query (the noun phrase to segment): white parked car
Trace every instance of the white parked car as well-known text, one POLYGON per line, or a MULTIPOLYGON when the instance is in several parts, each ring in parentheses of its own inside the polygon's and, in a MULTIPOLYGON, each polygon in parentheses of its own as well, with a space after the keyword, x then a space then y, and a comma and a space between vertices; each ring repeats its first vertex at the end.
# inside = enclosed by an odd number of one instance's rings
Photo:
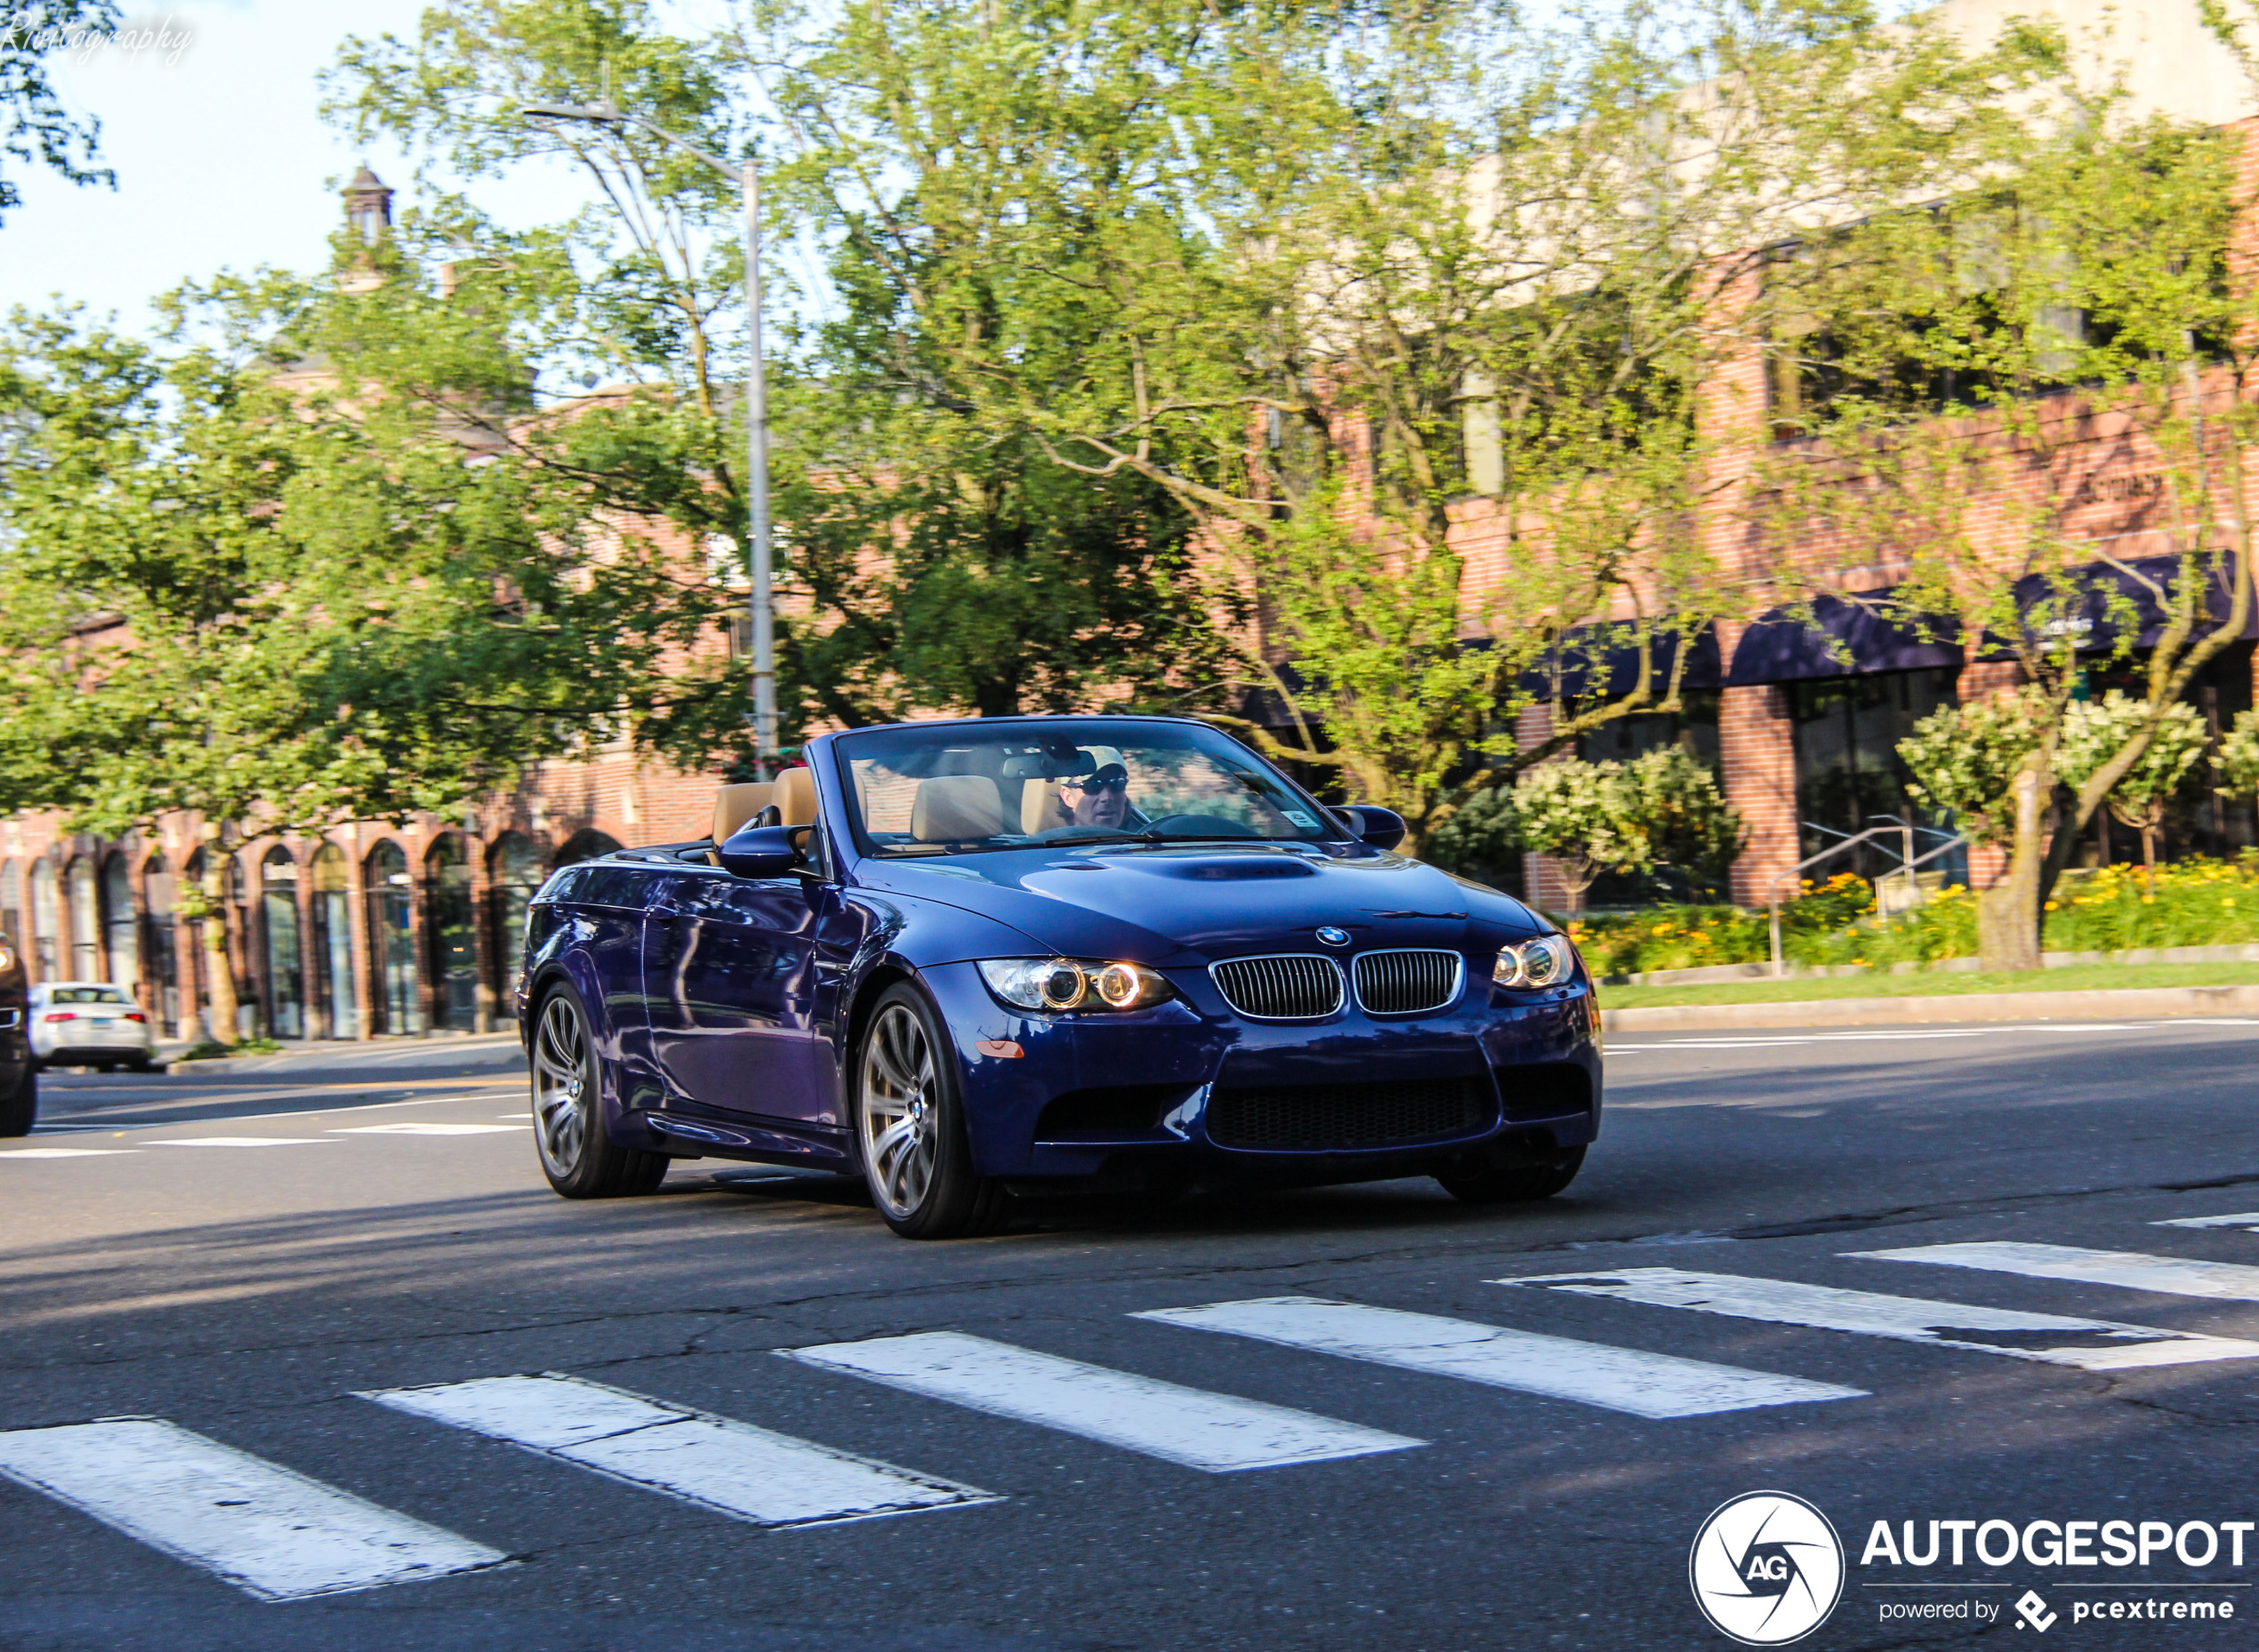
POLYGON ((38 983, 30 989, 28 1015, 33 1056, 38 1067, 89 1066, 109 1071, 121 1065, 146 1071, 154 1063, 154 1040, 147 1014, 122 988, 100 982, 57 982, 38 983))

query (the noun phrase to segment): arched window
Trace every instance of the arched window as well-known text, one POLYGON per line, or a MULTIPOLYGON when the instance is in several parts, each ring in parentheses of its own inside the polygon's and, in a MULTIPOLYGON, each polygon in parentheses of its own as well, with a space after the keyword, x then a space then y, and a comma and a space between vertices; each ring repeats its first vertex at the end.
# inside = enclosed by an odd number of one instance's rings
POLYGON ((434 981, 438 989, 437 1007, 440 1024, 466 1031, 476 1026, 478 980, 470 867, 464 838, 452 831, 441 837, 427 853, 428 910, 434 981))
POLYGON ((69 863, 67 872, 71 940, 70 969, 74 979, 91 982, 105 980, 100 943, 100 918, 95 865, 90 858, 79 855, 69 863))
POLYGON ((364 869, 372 958, 373 1003, 371 1018, 374 1030, 397 1033, 422 1033, 423 1027, 414 952, 412 881, 405 852, 390 839, 380 842, 366 858, 364 869))
POLYGON ((144 910, 141 949, 148 1008, 157 1017, 160 1027, 168 1038, 180 1036, 181 1009, 177 962, 176 883, 161 854, 153 854, 143 866, 144 910))
POLYGON ((260 910, 265 967, 269 1036, 297 1039, 305 1035, 303 965, 301 961, 297 892, 300 869, 287 848, 278 845, 270 848, 261 862, 260 910))
POLYGON ((317 1003, 324 1018, 328 1038, 356 1039, 361 1032, 352 964, 347 862, 342 850, 334 844, 326 843, 315 853, 309 868, 310 878, 310 961, 317 1003))
POLYGON ((60 958, 61 907, 57 875, 52 862, 43 857, 34 863, 31 874, 31 927, 33 950, 40 980, 51 981, 61 978, 60 958))
POLYGON ((4 934, 11 943, 18 947, 25 946, 28 938, 24 926, 23 878, 20 864, 12 858, 0 865, 0 934, 4 934))
POLYGON ((506 1006, 514 993, 523 962, 527 910, 531 898, 545 877, 537 849, 532 839, 520 833, 510 832, 501 837, 489 852, 489 869, 494 929, 494 955, 499 962, 498 998, 506 1006))
POLYGON ((102 863, 100 886, 101 922, 108 952, 110 979, 139 999, 143 997, 139 939, 139 924, 134 906, 132 871, 124 852, 111 854, 102 863))
MULTIPOLYGON (((208 957, 204 945, 205 918, 192 918, 187 920, 189 971, 186 989, 188 1000, 183 1021, 194 1023, 204 1014, 209 1005, 208 957)), ((193 852, 181 872, 179 887, 195 892, 200 899, 206 862, 205 852, 200 847, 193 852)))
POLYGON ((617 851, 623 846, 607 835, 591 829, 584 829, 572 836, 558 852, 555 864, 561 867, 617 851))

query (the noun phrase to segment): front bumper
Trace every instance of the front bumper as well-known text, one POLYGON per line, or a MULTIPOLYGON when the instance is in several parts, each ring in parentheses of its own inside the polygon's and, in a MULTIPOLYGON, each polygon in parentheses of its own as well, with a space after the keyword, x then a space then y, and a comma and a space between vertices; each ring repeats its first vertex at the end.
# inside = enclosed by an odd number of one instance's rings
POLYGON ((1541 992, 1503 992, 1473 974, 1457 1003, 1444 1010, 1413 1017, 1369 1017, 1353 1006, 1323 1023, 1279 1025, 1242 1020, 1220 1003, 1203 976, 1170 972, 1183 996, 1146 1012, 1051 1016, 1021 1014, 997 1004, 970 964, 929 969, 922 976, 954 1033, 972 1152, 979 1172, 1018 1183, 1144 1188, 1328 1183, 1485 1168, 1539 1159, 1595 1140, 1600 1124, 1602 1066, 1589 980, 1541 992), (1235 1105, 1258 1092, 1291 1113, 1296 1098, 1384 1085, 1409 1094, 1457 1093, 1467 1102, 1458 1122, 1370 1144, 1250 1145, 1235 1105))

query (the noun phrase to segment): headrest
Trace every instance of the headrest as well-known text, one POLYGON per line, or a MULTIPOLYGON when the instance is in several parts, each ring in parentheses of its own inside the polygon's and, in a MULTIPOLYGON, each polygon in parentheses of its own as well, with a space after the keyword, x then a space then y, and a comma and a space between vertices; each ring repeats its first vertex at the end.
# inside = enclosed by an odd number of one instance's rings
POLYGON ((995 783, 982 775, 935 776, 920 782, 913 798, 911 819, 911 837, 918 842, 955 842, 982 838, 999 834, 1002 829, 1002 809, 995 783))
POLYGON ((717 796, 711 823, 711 839, 719 846, 770 803, 774 786, 771 782, 747 782, 723 786, 717 796))
POLYGON ((784 770, 776 780, 774 800, 780 811, 780 824, 790 827, 814 824, 817 818, 817 798, 812 771, 804 766, 784 770))
POLYGON ((1034 834, 1068 825, 1071 822, 1059 798, 1060 782, 1055 780, 1030 779, 1023 782, 1021 799, 1021 831, 1034 834))

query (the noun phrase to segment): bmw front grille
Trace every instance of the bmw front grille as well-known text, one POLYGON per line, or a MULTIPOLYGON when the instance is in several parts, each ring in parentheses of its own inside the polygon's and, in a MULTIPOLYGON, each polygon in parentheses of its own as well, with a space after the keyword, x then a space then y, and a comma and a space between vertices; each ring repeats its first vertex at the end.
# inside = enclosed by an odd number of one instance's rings
POLYGON ((1355 984, 1358 1005, 1370 1014, 1410 1014, 1442 1009, 1458 998, 1462 982, 1465 961, 1457 951, 1438 950, 1400 950, 1362 953, 1353 961, 1355 984))
POLYGON ((1345 981, 1340 966, 1331 958, 1317 955, 1274 955, 1234 959, 1210 965, 1210 973, 1222 996, 1235 1012, 1251 1020, 1274 1021, 1320 1020, 1339 1012, 1345 1001, 1345 981))

